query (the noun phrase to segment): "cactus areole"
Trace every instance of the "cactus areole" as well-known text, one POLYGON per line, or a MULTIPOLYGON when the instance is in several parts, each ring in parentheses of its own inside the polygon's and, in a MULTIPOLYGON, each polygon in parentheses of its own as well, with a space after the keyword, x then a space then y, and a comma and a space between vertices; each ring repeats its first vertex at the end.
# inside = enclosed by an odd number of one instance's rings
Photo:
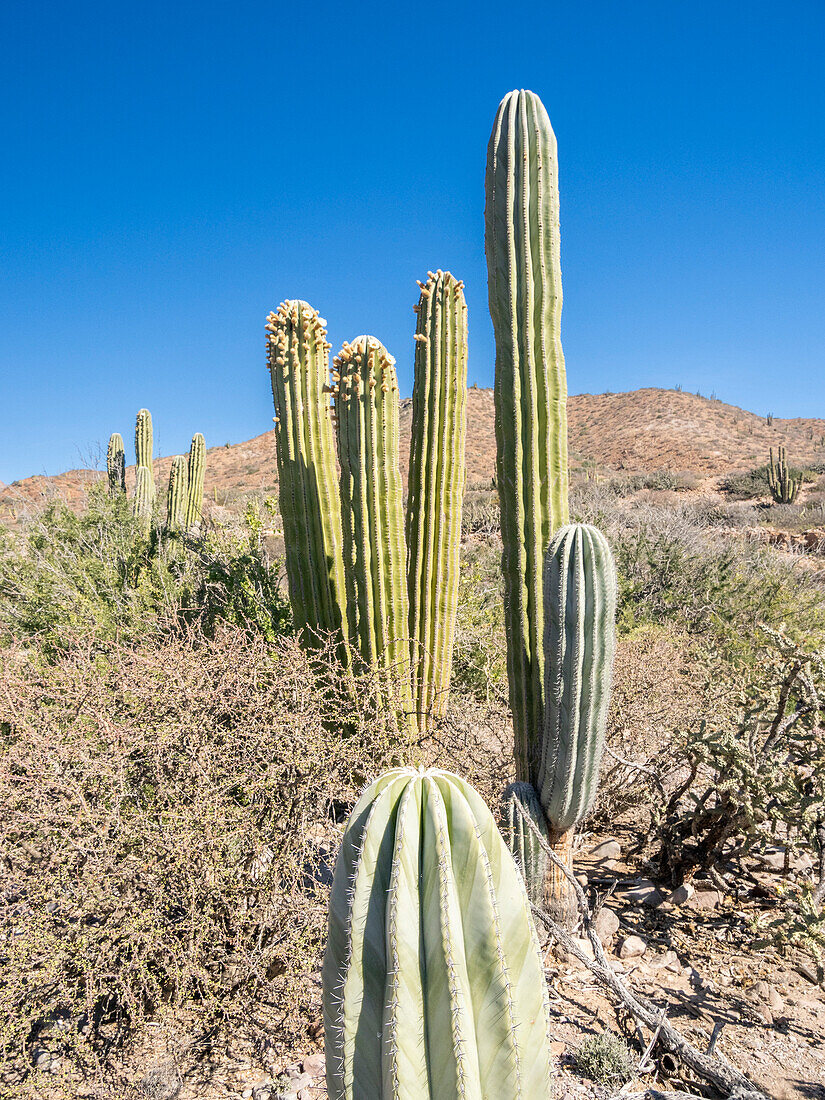
POLYGON ((536 935, 517 868, 481 797, 466 782, 448 772, 405 769, 389 771, 367 788, 350 816, 336 865, 330 904, 329 937, 322 971, 328 1095, 333 1100, 536 1100, 550 1095, 551 1083, 546 985, 536 935))

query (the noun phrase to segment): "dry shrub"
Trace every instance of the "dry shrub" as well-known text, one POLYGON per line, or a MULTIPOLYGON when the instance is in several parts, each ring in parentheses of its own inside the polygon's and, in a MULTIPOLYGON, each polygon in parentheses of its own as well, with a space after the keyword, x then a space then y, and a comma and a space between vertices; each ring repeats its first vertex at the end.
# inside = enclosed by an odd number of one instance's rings
POLYGON ((399 755, 398 739, 380 726, 358 692, 340 692, 329 653, 310 660, 290 638, 271 647, 238 629, 225 628, 212 641, 196 636, 129 648, 113 646, 104 654, 80 646, 50 665, 22 647, 2 650, 0 674, 0 853, 4 883, 0 900, 0 1046, 8 1088, 31 1070, 32 1043, 58 1025, 63 1052, 78 1073, 102 1070, 111 1046, 149 1014, 186 1005, 202 1022, 240 1020, 253 1003, 280 1021, 280 1039, 298 1042, 310 1016, 311 981, 322 944, 336 828, 363 784, 399 755))

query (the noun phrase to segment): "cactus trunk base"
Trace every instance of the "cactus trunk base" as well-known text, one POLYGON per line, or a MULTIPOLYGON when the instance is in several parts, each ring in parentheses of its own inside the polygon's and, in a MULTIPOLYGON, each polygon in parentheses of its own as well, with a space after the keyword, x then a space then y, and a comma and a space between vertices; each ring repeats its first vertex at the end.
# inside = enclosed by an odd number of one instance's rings
MULTIPOLYGON (((544 908, 548 915, 558 924, 567 929, 573 929, 578 922, 578 909, 576 897, 571 884, 562 871, 556 864, 548 860, 547 872, 544 893, 544 908)), ((551 849, 569 872, 573 871, 573 849, 574 827, 562 832, 551 831, 549 840, 551 849)))

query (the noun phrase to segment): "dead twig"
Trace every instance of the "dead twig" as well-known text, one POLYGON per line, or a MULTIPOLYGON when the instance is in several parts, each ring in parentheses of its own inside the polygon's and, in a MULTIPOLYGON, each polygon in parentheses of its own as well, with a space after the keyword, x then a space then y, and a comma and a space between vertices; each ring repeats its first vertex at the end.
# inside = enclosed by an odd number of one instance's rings
POLYGON ((590 941, 594 955, 593 961, 588 957, 568 931, 556 923, 547 913, 535 906, 531 906, 532 910, 563 948, 588 968, 591 972, 638 1021, 650 1030, 658 1029, 658 1043, 701 1077, 738 1100, 769 1100, 745 1075, 721 1057, 704 1054, 671 1025, 660 1009, 644 998, 635 994, 611 967, 601 943, 594 929, 590 907, 581 885, 555 854, 518 802, 514 801, 514 805, 536 836, 543 850, 569 881, 576 897, 584 928, 590 941))

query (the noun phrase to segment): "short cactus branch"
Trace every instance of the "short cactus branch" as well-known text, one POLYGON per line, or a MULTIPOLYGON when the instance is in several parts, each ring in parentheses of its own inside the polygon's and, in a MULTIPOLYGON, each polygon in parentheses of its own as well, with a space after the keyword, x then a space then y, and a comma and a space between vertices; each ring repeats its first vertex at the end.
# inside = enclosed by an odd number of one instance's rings
POLYGON ((173 458, 170 473, 167 494, 167 530, 172 534, 178 533, 184 528, 188 476, 187 459, 180 455, 173 458))
POLYGON ((119 433, 113 433, 110 437, 107 452, 107 471, 108 487, 110 495, 114 496, 119 493, 126 494, 126 467, 124 443, 122 437, 119 433))

